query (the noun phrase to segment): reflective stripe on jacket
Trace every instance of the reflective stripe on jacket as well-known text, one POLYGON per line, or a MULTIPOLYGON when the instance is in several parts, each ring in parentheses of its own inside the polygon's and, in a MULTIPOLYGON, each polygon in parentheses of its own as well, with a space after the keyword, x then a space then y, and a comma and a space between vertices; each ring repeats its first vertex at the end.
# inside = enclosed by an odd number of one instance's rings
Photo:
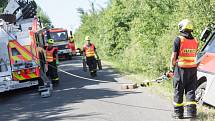
POLYGON ((196 61, 196 57, 198 46, 198 42, 196 38, 192 39, 186 39, 186 38, 182 36, 178 36, 180 37, 180 46, 179 55, 177 60, 178 64, 178 66, 184 68, 188 68, 197 67, 196 61))

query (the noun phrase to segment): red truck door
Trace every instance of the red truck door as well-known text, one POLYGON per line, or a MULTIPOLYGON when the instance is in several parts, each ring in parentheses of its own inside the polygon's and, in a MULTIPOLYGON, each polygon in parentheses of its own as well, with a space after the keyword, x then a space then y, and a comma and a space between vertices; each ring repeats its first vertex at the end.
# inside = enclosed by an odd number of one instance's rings
POLYGON ((204 56, 203 56, 201 61, 198 67, 198 69, 203 71, 211 73, 215 73, 215 53, 205 53, 204 56))

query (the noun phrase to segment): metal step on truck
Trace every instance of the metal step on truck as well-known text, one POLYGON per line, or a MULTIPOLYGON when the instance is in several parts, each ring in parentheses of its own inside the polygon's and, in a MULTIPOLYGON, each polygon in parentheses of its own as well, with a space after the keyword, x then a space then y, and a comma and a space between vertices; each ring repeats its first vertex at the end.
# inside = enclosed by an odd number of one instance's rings
POLYGON ((198 66, 198 70, 197 74, 198 78, 198 85, 196 91, 196 99, 199 103, 204 104, 204 103, 208 104, 212 106, 215 106, 215 24, 210 24, 209 26, 205 28, 201 35, 200 40, 204 42, 204 43, 203 47, 199 50, 197 57, 198 66))
POLYGON ((43 42, 38 38, 37 34, 39 27, 38 19, 35 17, 37 5, 34 1, 16 0, 9 0, 8 4, 4 11, 4 13, 0 15, 0 51, 1 49, 0 56, 0 93, 12 90, 39 85, 43 87, 48 83, 48 79, 45 74, 45 54, 44 46, 45 42, 43 42))

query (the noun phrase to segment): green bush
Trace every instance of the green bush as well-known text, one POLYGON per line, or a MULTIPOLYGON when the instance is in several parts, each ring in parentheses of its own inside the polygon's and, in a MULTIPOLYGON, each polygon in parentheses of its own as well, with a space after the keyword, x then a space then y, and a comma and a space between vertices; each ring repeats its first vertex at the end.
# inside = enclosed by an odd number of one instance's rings
POLYGON ((1 0, 0 3, 0 14, 3 13, 3 10, 6 6, 8 2, 8 0, 1 0))
MULTIPOLYGON (((119 64, 121 68, 129 72, 136 73, 141 73, 149 77, 155 77, 168 70, 170 61, 170 57, 172 50, 172 45, 175 38, 178 34, 177 25, 180 20, 187 18, 192 20, 195 28, 194 31, 194 35, 198 38, 201 32, 208 23, 213 22, 215 15, 213 11, 215 4, 215 0, 207 1, 209 0, 159 0, 155 1, 147 0, 110 0, 108 7, 98 12, 83 13, 81 16, 82 20, 82 24, 75 34, 78 36, 82 36, 82 40, 84 40, 84 36, 87 35, 91 36, 92 40, 95 44, 101 56, 106 59, 111 60, 119 64)), ((79 42, 79 46, 83 45, 84 41, 79 42)))

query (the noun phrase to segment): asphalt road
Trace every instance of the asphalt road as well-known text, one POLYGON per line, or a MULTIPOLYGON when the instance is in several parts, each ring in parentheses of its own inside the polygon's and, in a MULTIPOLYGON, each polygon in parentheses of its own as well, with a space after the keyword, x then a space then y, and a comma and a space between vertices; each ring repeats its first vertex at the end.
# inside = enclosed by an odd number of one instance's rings
MULTIPOLYGON (((61 80, 59 85, 55 87, 52 96, 48 98, 41 98, 38 93, 36 89, 25 89, 13 91, 6 94, 0 95, 0 121, 172 121, 171 115, 172 109, 170 102, 167 101, 159 97, 160 96, 150 94, 147 88, 140 88, 133 90, 121 90, 121 84, 129 81, 123 79, 120 74, 115 73, 109 66, 105 66, 103 70, 98 72, 98 76, 92 79, 96 80, 90 80, 78 78, 65 73, 59 72, 60 78, 61 80)), ((81 76, 81 77, 90 78, 89 74, 87 72, 83 72, 82 69, 80 57, 77 57, 70 61, 65 61, 61 62, 60 69, 73 74, 81 76)))

